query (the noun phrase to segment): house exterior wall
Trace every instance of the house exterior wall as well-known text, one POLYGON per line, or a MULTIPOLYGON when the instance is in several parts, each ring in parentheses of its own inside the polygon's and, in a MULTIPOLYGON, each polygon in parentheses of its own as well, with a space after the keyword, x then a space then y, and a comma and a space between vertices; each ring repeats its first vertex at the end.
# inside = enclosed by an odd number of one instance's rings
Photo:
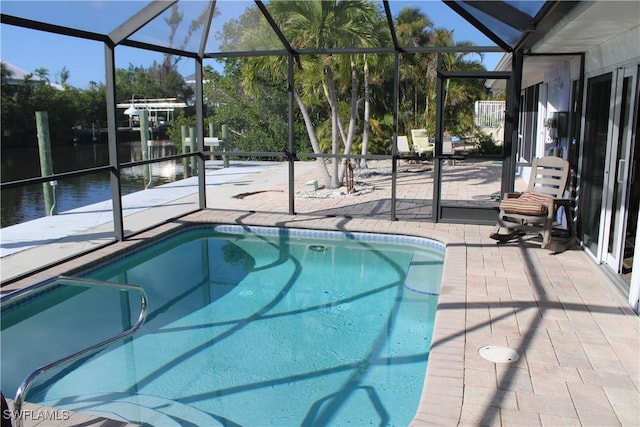
MULTIPOLYGON (((557 112, 567 112, 570 106, 572 71, 572 61, 568 59, 559 63, 554 67, 546 70, 539 88, 539 95, 536 122, 536 137, 534 153, 537 158, 549 155, 556 155, 566 159, 568 154, 568 137, 563 135, 557 135, 557 131, 545 125, 547 119, 552 119, 557 112)), ((530 167, 525 167, 518 170, 523 180, 528 181, 530 176, 530 167)))
POLYGON ((612 70, 613 67, 637 63, 640 59, 640 24, 638 26, 629 31, 587 51, 585 57, 585 76, 589 77, 602 74, 612 70))
MULTIPOLYGON (((571 91, 571 66, 568 60, 560 63, 556 67, 545 74, 544 80, 547 86, 546 113, 545 119, 553 119, 555 113, 561 112, 565 113, 569 111, 571 91)), ((539 146, 542 148, 542 155, 553 155, 567 159, 567 141, 568 139, 566 134, 558 134, 558 129, 545 126, 545 121, 540 122, 541 127, 540 132, 542 136, 539 146)))
MULTIPOLYGON (((539 69, 537 73, 539 86, 539 98, 536 135, 537 135, 535 152, 536 156, 556 155, 568 159, 571 136, 560 135, 555 141, 554 130, 545 125, 545 119, 551 118, 555 112, 569 112, 572 108, 572 86, 572 82, 582 78, 580 74, 580 55, 571 57, 567 56, 566 60, 559 60, 544 70, 541 82, 539 69)), ((584 82, 591 78, 615 71, 619 68, 629 66, 637 67, 640 63, 640 24, 636 27, 584 52, 584 82)), ((640 306, 640 232, 637 232, 634 262, 629 291, 629 303, 637 312, 640 306)), ((585 120, 585 109, 588 94, 585 85, 585 91, 583 95, 583 108, 578 117, 580 128, 584 130, 585 120)), ((518 169, 523 179, 528 180, 531 168, 518 169)), ((636 135, 634 143, 635 149, 639 149, 636 135)), ((596 259, 596 263, 604 261, 596 259)), ((585 137, 579 135, 580 140, 585 137)), ((639 108, 637 102, 635 108, 639 108)), ((628 181, 626 185, 631 185, 628 181)))

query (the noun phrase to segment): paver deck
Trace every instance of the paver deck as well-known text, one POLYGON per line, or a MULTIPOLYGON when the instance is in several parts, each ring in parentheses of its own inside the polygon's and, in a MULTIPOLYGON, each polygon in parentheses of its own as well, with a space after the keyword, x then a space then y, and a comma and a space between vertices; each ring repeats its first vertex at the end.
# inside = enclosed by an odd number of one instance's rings
MULTIPOLYGON (((500 245, 489 238, 491 226, 435 223, 417 220, 425 213, 415 201, 408 217, 392 222, 387 215, 387 192, 380 190, 350 201, 353 212, 341 205, 347 197, 330 200, 296 199, 297 215, 287 214, 286 184, 276 179, 283 177, 272 171, 255 173, 251 178, 256 184, 254 194, 240 199, 227 196, 239 193, 237 187, 217 196, 220 209, 207 209, 146 231, 132 239, 105 247, 12 284, 11 289, 62 273, 66 273, 116 251, 125 249, 190 222, 222 223, 389 233, 436 238, 447 245, 441 292, 423 394, 413 425, 464 426, 558 426, 563 425, 640 426, 640 322, 612 281, 581 249, 574 248, 555 255, 527 238, 500 245), (480 357, 479 350, 485 346, 506 347, 517 351, 520 360, 512 363, 495 363, 480 357), (353 213, 364 206, 378 208, 367 217, 353 213), (326 216, 341 211, 339 216, 326 216)), ((418 184, 424 186, 419 194, 429 194, 428 181, 407 173, 406 179, 413 192, 418 184)))

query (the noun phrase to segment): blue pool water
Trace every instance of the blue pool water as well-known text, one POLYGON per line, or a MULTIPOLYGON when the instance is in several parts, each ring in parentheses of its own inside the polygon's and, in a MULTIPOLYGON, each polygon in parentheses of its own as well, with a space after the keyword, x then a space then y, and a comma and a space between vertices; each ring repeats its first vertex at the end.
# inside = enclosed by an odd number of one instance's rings
MULTIPOLYGON (((144 327, 132 338, 42 377, 34 385, 26 400, 153 426, 264 425, 408 425, 415 414, 423 385, 445 249, 434 241, 376 235, 332 233, 295 230, 217 226, 187 230, 86 273, 93 279, 142 285, 148 295, 149 313, 144 327)), ((135 321, 139 308, 136 296, 111 289, 75 287, 69 283, 22 303, 2 307, 2 391, 10 397, 24 377, 37 367, 124 330, 135 321)))

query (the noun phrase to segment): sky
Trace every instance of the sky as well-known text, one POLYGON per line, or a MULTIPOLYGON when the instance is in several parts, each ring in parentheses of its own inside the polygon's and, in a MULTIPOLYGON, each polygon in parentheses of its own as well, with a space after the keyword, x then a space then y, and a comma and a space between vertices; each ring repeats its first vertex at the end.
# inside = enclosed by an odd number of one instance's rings
MULTIPOLYGON (((69 84, 80 89, 86 89, 91 81, 105 83, 104 58, 103 43, 0 24, 0 59, 27 72, 32 72, 39 68, 47 68, 51 82, 59 82, 59 74, 65 68, 70 72, 69 84)), ((37 20, 46 20, 61 25, 71 21, 64 16, 72 10, 78 14, 87 13, 86 17, 76 15, 71 18, 75 21, 84 22, 87 30, 99 32, 109 32, 111 28, 109 22, 118 23, 145 5, 144 1, 112 2, 101 0, 84 2, 96 6, 92 9, 80 10, 77 2, 37 2, 27 0, 18 2, 2 0, 0 4, 3 13, 11 14, 21 10, 20 7, 28 7, 25 17, 37 20), (44 3, 48 6, 58 4, 57 8, 44 7, 38 8, 44 3), (56 12, 61 16, 52 16, 56 12), (69 9, 69 5, 77 7, 69 9)), ((390 6, 394 17, 403 6, 420 7, 437 26, 453 29, 455 41, 471 41, 480 46, 490 46, 494 44, 440 1, 426 0, 415 0, 411 1, 391 1, 390 6)), ((116 68, 126 68, 130 65, 148 67, 155 61, 162 62, 162 54, 118 45, 116 49, 116 68)), ((185 77, 195 72, 195 64, 193 60, 185 58, 177 64, 178 71, 185 77)), ((485 54, 484 60, 486 68, 492 71, 502 54, 485 54)), ((222 21, 237 16, 237 12, 225 11, 219 19, 222 21)), ((201 7, 202 2, 186 3, 186 7, 201 7)), ((234 2, 243 8, 254 2, 234 2)), ((205 61, 205 65, 215 66, 215 61, 205 61)))

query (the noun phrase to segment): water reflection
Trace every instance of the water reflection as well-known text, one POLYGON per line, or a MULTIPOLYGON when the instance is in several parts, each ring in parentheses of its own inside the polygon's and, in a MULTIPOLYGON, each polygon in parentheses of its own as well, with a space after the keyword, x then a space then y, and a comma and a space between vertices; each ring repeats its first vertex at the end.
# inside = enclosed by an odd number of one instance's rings
MULTIPOLYGON (((104 172, 85 176, 65 179, 57 182, 56 191, 56 203, 58 212, 64 211, 111 199, 110 177, 108 172, 104 172)), ((19 188, 3 190, 1 195, 0 216, 2 228, 8 226, 46 216, 42 184, 37 184, 19 188)), ((106 144, 78 144, 52 147, 52 159, 54 172, 58 173, 109 165, 108 148, 106 144)), ((40 176, 40 166, 37 147, 3 149, 1 159, 1 182, 6 182, 40 176)), ((151 185, 155 186, 182 179, 183 173, 181 161, 167 161, 149 166, 151 174, 151 185)), ((123 195, 142 190, 150 183, 145 182, 143 165, 121 170, 123 195)), ((127 142, 119 145, 119 162, 137 161, 142 159, 142 150, 139 142, 127 142)), ((149 158, 157 158, 174 154, 176 150, 173 144, 166 142, 149 148, 149 158)))

